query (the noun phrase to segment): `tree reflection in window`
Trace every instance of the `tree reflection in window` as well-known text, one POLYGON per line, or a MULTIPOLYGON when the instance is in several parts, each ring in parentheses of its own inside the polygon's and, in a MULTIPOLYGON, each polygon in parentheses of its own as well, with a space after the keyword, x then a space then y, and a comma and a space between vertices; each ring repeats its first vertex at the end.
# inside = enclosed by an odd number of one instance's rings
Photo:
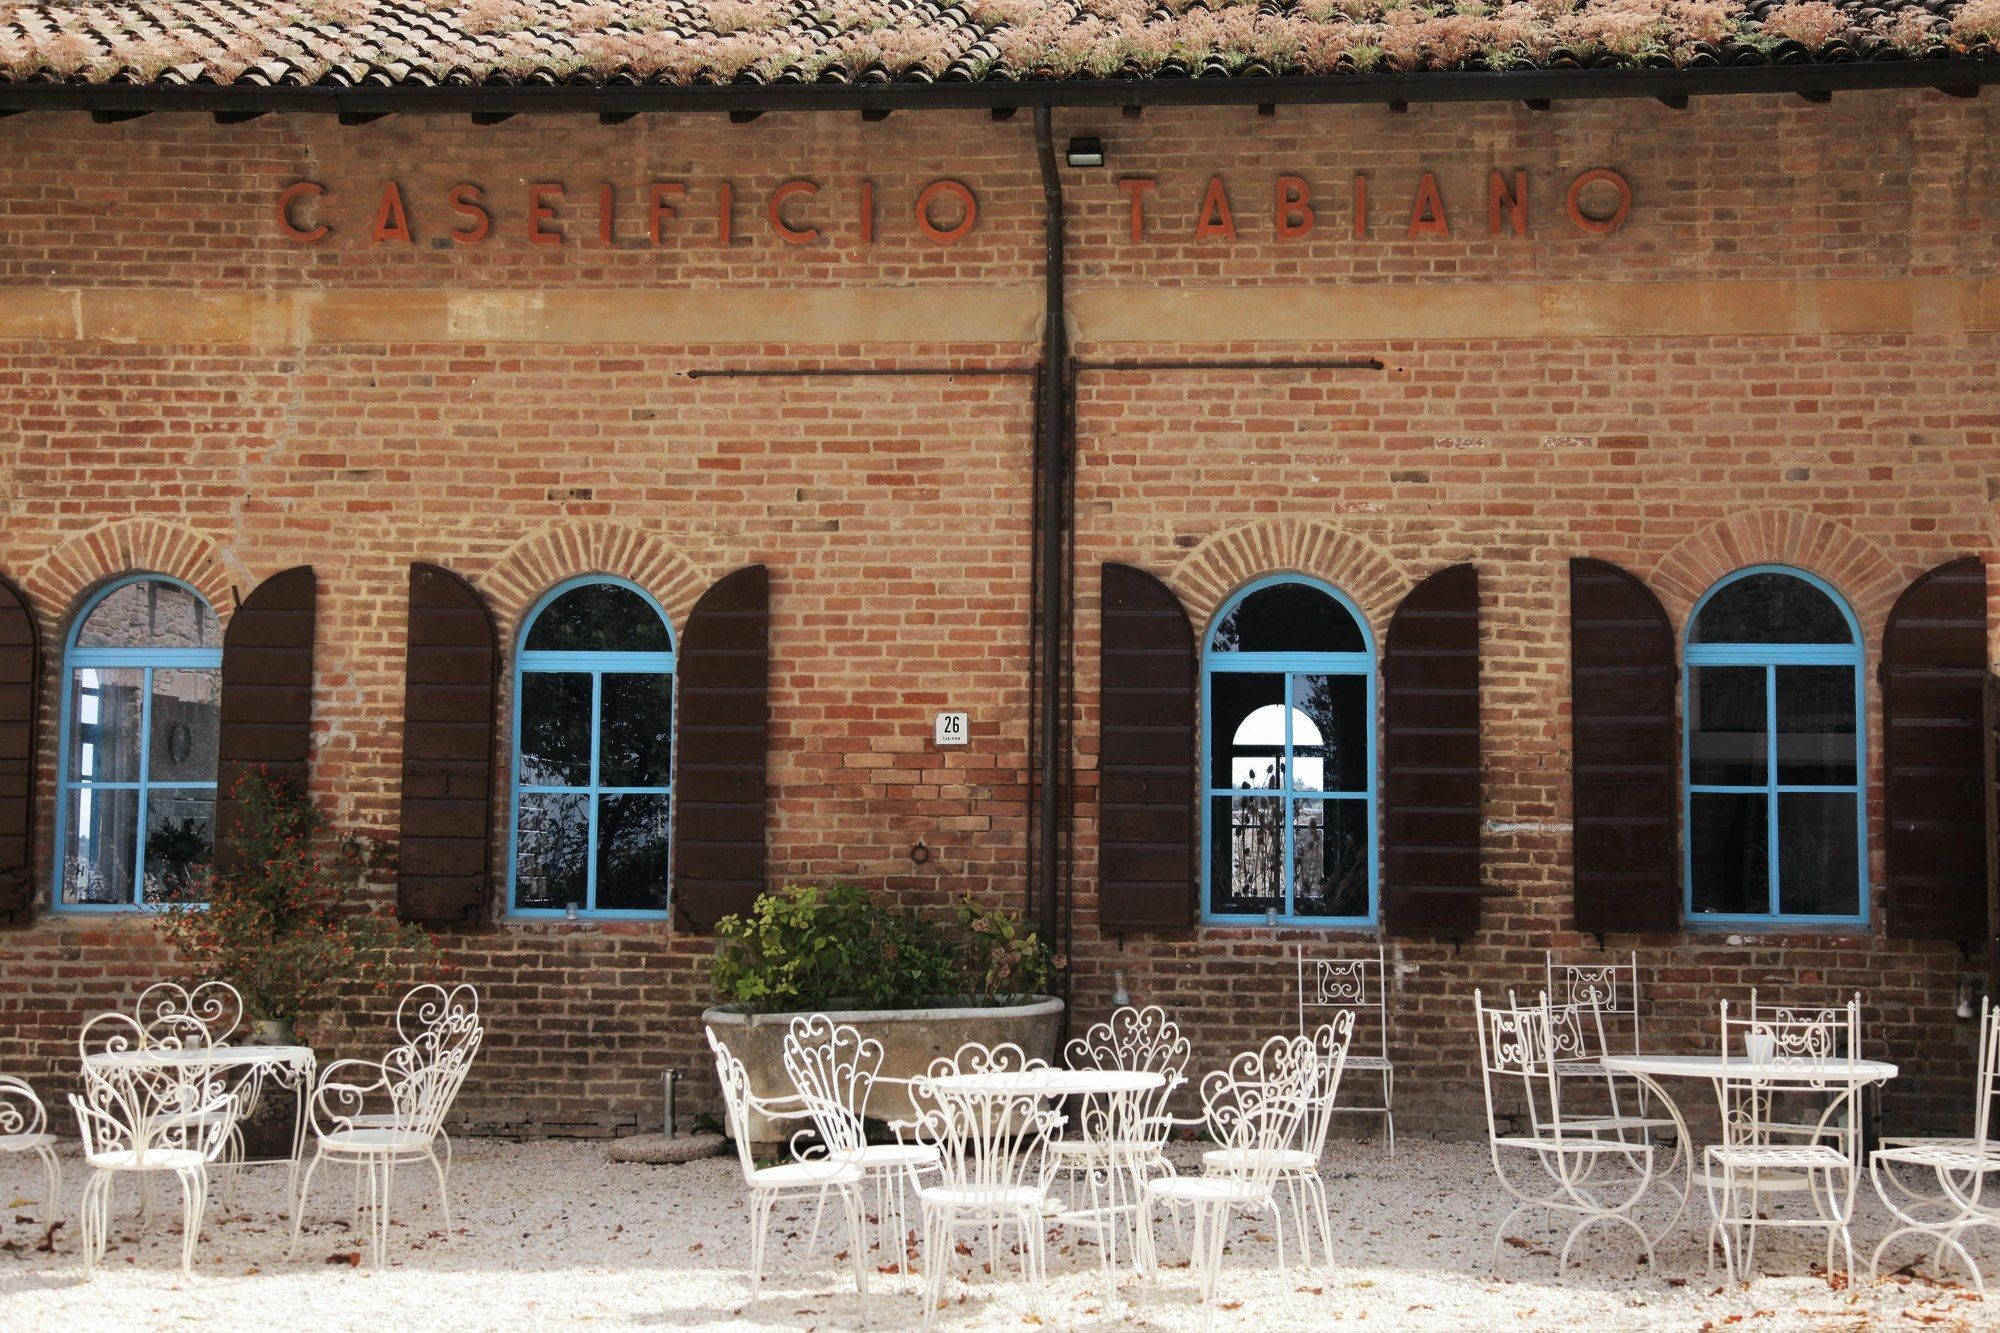
POLYGON ((1701 599, 1690 621, 1686 654, 1687 910, 1691 918, 1863 922, 1866 906, 1860 715, 1862 652, 1853 617, 1826 585, 1791 570, 1762 566, 1730 576, 1701 599))
POLYGON ((674 655, 669 626, 655 603, 636 587, 616 580, 592 577, 559 587, 528 617, 517 674, 512 908, 522 914, 659 914, 667 907, 674 655))
POLYGON ((1338 595, 1308 580, 1284 579, 1256 585, 1225 607, 1208 639, 1205 718, 1208 915, 1213 919, 1364 923, 1373 918, 1373 660, 1361 621, 1338 595))

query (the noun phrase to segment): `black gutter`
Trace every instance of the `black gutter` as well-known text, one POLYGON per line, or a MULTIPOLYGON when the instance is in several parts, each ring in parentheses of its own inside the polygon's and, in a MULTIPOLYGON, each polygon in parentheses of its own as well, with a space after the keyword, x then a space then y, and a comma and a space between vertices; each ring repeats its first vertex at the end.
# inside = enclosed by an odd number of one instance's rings
MULTIPOLYGON (((1053 950, 1066 954, 1068 943, 1058 933, 1069 781, 1064 724, 1070 696, 1064 671, 1068 619, 1066 538, 1070 525, 1066 504, 1070 410, 1066 316, 1064 200, 1052 133, 1050 108, 1034 108, 1034 132, 1045 205, 1045 311, 1042 346, 1042 374, 1037 426, 1037 548, 1034 554, 1034 605, 1039 617, 1033 636, 1038 682, 1031 678, 1031 696, 1040 695, 1033 734, 1037 777, 1036 806, 1031 812, 1030 827, 1037 827, 1034 913, 1041 940, 1053 950)), ((1070 993, 1070 968, 1062 966, 1057 980, 1066 1002, 1070 993)))
POLYGON ((1118 80, 986 81, 681 85, 629 84, 548 84, 289 86, 0 83, 0 111, 81 110, 115 113, 190 111, 242 116, 270 112, 370 115, 401 113, 593 113, 622 116, 645 112, 758 111, 868 111, 1080 107, 1527 102, 1793 93, 1810 94, 1931 87, 1964 95, 2000 81, 2000 59, 1957 58, 1758 66, 1421 72, 1333 76, 1230 76, 1118 80))

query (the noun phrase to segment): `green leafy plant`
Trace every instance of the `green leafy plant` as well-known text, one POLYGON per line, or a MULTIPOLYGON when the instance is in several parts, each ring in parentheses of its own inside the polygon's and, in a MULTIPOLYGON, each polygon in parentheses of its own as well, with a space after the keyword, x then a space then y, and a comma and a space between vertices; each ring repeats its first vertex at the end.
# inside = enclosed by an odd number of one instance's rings
POLYGON ((842 1008, 898 1009, 944 1003, 981 1005, 1012 1003, 1047 986, 1053 964, 1048 950, 1015 914, 979 908, 969 898, 958 903, 949 919, 939 921, 908 908, 882 904, 859 887, 803 885, 761 895, 749 913, 724 917, 716 926, 717 946, 711 973, 721 1000, 765 1012, 842 1008))
POLYGON ((231 869, 200 868, 169 893, 160 911, 159 930, 197 976, 230 982, 241 994, 248 1017, 289 1022, 335 1003, 343 990, 356 987, 384 991, 400 971, 437 962, 436 942, 423 929, 395 921, 355 898, 369 871, 368 849, 356 839, 340 835, 311 800, 255 769, 237 781, 230 792, 241 814, 228 838, 231 869))

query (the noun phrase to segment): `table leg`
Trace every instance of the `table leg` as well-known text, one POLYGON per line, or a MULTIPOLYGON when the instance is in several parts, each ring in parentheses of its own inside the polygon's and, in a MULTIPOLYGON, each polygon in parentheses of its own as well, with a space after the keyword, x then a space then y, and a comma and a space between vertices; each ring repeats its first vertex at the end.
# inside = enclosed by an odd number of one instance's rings
POLYGON ((1682 1195, 1673 1216, 1661 1231, 1659 1237, 1660 1242, 1674 1230, 1688 1206, 1693 1183, 1692 1142, 1686 1121, 1676 1102, 1654 1078, 1641 1072, 1632 1076, 1663 1103, 1674 1124, 1676 1135, 1676 1156, 1683 1179, 1682 1195))

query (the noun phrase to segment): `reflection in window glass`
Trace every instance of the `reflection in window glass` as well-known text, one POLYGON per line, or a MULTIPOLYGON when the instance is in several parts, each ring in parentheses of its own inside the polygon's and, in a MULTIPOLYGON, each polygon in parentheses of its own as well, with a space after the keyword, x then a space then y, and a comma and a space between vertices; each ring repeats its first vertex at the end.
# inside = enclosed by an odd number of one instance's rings
POLYGON ((650 600, 628 585, 595 579, 560 590, 529 619, 516 678, 517 719, 512 906, 516 912, 663 913, 667 907, 674 655, 667 623, 650 600))
POLYGON ((1205 664, 1205 711, 1208 914, 1213 918, 1310 922, 1365 922, 1373 917, 1373 782, 1372 661, 1358 617, 1337 597, 1312 583, 1285 579, 1253 588, 1224 610, 1209 638, 1205 664))
POLYGON ((142 577, 113 586, 84 608, 66 649, 62 704, 63 798, 59 811, 59 904, 68 907, 131 907, 197 895, 212 852, 220 704, 220 636, 213 611, 197 593, 170 580, 142 577))
POLYGON ((1710 594, 1693 617, 1687 651, 1688 911, 1695 917, 1860 921, 1866 910, 1860 776, 1861 649, 1847 614, 1829 591, 1798 575, 1778 570, 1753 570, 1726 582, 1710 594))

